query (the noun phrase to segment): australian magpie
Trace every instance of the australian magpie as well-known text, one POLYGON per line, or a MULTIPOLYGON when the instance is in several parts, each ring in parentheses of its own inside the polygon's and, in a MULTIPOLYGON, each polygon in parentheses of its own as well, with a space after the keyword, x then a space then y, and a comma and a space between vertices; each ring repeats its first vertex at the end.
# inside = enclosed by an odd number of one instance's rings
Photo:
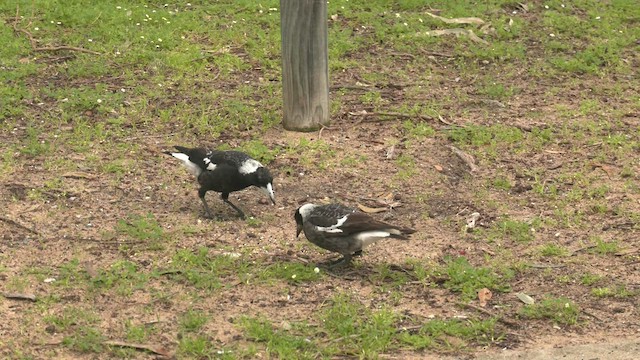
POLYGON ((360 256, 364 247, 379 240, 386 238, 393 238, 407 240, 409 234, 415 233, 415 230, 396 226, 374 219, 366 214, 338 204, 319 205, 310 203, 299 206, 294 215, 297 226, 296 238, 303 230, 308 241, 324 249, 342 254, 343 258, 332 265, 349 264, 353 256, 360 256))
POLYGON ((243 211, 227 199, 230 193, 244 189, 250 186, 255 186, 261 189, 270 199, 275 206, 275 197, 272 183, 273 179, 269 171, 259 162, 240 151, 227 151, 209 150, 202 148, 189 148, 175 145, 176 152, 164 152, 182 161, 189 172, 196 176, 200 187, 198 194, 203 204, 208 217, 213 218, 205 198, 206 191, 213 191, 221 193, 221 199, 237 211, 241 218, 245 217, 243 211))

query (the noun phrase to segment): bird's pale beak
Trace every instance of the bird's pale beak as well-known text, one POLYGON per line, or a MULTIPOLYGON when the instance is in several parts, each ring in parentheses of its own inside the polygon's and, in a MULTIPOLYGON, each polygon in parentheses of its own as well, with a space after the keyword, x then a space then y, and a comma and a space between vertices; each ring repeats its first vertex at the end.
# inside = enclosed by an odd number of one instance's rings
POLYGON ((298 238, 300 234, 303 229, 303 225, 301 224, 297 224, 296 238, 298 238))
POLYGON ((269 183, 264 187, 260 187, 260 188, 270 199, 273 205, 275 205, 276 204, 275 200, 275 196, 272 184, 270 183, 269 183))

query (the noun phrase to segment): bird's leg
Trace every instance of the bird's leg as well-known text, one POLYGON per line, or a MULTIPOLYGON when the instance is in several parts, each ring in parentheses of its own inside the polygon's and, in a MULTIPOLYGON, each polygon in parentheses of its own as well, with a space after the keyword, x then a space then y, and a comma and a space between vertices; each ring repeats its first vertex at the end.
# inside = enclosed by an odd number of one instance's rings
POLYGON ((346 266, 350 264, 353 256, 350 254, 344 254, 342 258, 332 262, 329 264, 329 268, 346 266))
POLYGON ((245 215, 243 211, 231 202, 228 199, 229 195, 228 193, 224 193, 220 195, 223 201, 231 206, 231 207, 237 211, 241 219, 245 219, 245 215))
POLYGON ((212 219, 213 217, 211 212, 205 199, 206 191, 203 191, 201 188, 199 191, 199 197, 203 204, 205 209, 206 214, 206 218, 212 219))

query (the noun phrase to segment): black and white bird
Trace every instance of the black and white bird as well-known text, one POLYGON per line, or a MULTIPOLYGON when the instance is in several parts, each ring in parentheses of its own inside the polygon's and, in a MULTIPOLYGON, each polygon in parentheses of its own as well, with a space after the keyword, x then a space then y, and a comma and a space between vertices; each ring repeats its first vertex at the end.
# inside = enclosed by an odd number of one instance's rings
POLYGON ((314 244, 324 249, 342 254, 343 258, 333 264, 348 264, 354 256, 360 256, 365 247, 381 239, 390 238, 407 240, 409 235, 416 231, 412 229, 400 227, 376 220, 366 214, 338 204, 319 205, 308 203, 299 207, 294 215, 297 226, 296 238, 303 230, 307 239, 314 244))
POLYGON ((273 186, 273 179, 268 169, 264 167, 261 163, 242 152, 229 150, 230 151, 209 150, 202 148, 189 148, 175 145, 176 152, 164 152, 182 161, 189 172, 196 176, 200 187, 198 194, 203 204, 208 217, 212 219, 212 214, 205 199, 206 192, 213 191, 220 193, 222 200, 236 210, 241 218, 245 217, 243 211, 227 199, 230 193, 244 189, 251 186, 256 186, 266 194, 275 206, 275 198, 273 186))

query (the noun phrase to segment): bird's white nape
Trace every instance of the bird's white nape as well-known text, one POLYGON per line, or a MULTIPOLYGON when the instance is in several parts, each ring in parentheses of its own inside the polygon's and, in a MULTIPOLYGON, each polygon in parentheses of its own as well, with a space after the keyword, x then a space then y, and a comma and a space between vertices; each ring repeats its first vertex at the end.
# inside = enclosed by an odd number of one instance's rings
POLYGON ((315 207, 319 206, 317 205, 309 203, 308 203, 303 205, 298 209, 298 210, 304 221, 305 220, 306 220, 315 207))
POLYGON ((264 166, 261 163, 256 160, 252 159, 246 159, 238 169, 239 173, 246 175, 246 174, 250 174, 254 172, 259 168, 264 166))
POLYGON ((172 156, 182 161, 184 165, 190 173, 197 177, 198 176, 199 176, 202 171, 200 167, 196 164, 192 162, 189 160, 189 156, 187 154, 181 153, 175 152, 177 153, 171 153, 172 156))

